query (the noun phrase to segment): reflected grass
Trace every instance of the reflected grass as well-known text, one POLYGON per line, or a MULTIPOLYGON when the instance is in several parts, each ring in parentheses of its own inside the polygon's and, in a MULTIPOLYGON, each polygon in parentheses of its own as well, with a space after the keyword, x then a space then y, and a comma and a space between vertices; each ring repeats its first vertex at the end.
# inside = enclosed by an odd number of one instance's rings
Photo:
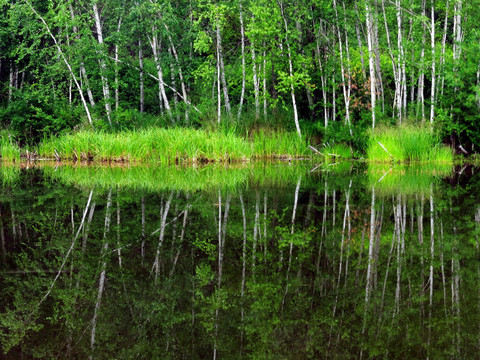
POLYGON ((369 164, 367 172, 368 182, 371 187, 375 186, 376 193, 384 195, 399 194, 411 195, 412 194, 424 194, 429 192, 431 184, 439 182, 440 179, 451 176, 453 169, 451 165, 447 164, 395 164, 391 165, 385 164, 369 164))
POLYGON ((295 184, 299 177, 305 173, 307 168, 303 166, 270 165, 260 166, 227 166, 219 164, 206 165, 208 166, 190 167, 178 166, 158 167, 138 165, 126 166, 61 166, 56 168, 49 166, 42 167, 44 174, 51 179, 70 185, 90 188, 94 186, 103 188, 114 187, 136 190, 149 191, 164 191, 169 190, 193 192, 203 190, 218 189, 234 191, 243 186, 273 186, 280 187, 295 184))
POLYGON ((13 186, 18 182, 20 178, 21 168, 18 166, 10 166, 7 164, 2 164, 2 166, 0 166, 0 177, 2 185, 7 186, 13 186))

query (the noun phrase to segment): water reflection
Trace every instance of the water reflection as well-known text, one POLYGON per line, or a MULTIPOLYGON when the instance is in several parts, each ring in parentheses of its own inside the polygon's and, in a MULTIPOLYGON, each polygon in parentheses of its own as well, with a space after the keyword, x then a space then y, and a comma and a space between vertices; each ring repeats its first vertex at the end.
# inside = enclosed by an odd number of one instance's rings
POLYGON ((365 358, 474 358, 479 350, 480 279, 478 181, 475 175, 463 186, 453 187, 436 175, 419 168, 351 169, 310 172, 311 166, 276 165, 233 169, 167 169, 132 168, 133 174, 124 169, 56 168, 11 171, 3 186, 0 200, 1 278, 2 283, 0 329, 1 348, 8 358, 25 357, 56 358, 365 358), (400 185, 403 175, 409 180, 400 185))

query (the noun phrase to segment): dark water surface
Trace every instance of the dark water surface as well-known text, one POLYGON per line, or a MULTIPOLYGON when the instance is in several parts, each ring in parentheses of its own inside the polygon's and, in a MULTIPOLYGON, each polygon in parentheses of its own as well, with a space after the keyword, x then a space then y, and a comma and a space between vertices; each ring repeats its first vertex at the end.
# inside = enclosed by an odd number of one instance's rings
POLYGON ((394 168, 344 164, 313 169, 315 165, 259 165, 236 168, 212 167, 195 169, 138 167, 127 168, 49 167, 29 169, 1 166, 0 229, 0 339, 2 358, 141 359, 408 359, 474 359, 480 352, 480 179, 473 169, 456 171, 423 166, 394 168))

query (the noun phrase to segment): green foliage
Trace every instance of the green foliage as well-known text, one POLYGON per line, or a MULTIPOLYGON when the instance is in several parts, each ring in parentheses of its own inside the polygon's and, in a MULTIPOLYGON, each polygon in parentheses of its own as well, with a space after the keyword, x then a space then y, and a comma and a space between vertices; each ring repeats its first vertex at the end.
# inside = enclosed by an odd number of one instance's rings
POLYGON ((63 131, 71 129, 79 123, 81 117, 79 113, 79 106, 72 107, 62 101, 56 101, 49 95, 47 95, 41 91, 36 91, 33 86, 29 91, 16 92, 12 100, 7 107, 0 110, 0 122, 4 127, 8 127, 21 144, 34 144, 40 141, 44 137, 62 133, 63 131))

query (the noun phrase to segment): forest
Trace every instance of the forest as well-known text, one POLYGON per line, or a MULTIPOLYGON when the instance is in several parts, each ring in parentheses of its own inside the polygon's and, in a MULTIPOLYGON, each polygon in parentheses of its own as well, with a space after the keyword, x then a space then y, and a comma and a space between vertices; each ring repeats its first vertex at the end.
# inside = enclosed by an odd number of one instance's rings
POLYGON ((370 128, 402 124, 433 126, 441 138, 460 145, 463 152, 472 152, 479 143, 480 71, 480 13, 480 2, 457 0, 332 0, 224 0, 181 0, 177 1, 145 0, 76 1, 12 0, 1 2, 0 115, 2 134, 22 145, 35 144, 49 137, 82 129, 105 131, 176 126, 211 129, 226 123, 244 133, 265 127, 295 132, 301 137, 307 135, 319 142, 344 142, 358 149, 365 148, 365 135, 370 128))

